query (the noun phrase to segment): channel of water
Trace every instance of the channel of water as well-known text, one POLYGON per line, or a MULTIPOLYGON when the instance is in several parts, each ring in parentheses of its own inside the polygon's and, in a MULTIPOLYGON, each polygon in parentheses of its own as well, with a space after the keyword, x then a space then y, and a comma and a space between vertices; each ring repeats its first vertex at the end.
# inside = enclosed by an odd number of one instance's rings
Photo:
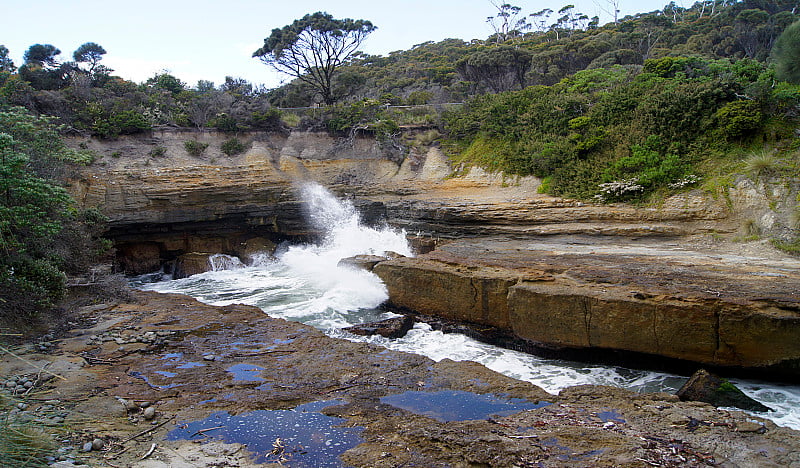
MULTIPOLYGON (((153 283, 142 279, 134 283, 141 289, 170 293, 183 293, 215 306, 242 303, 259 307, 271 316, 302 322, 317 327, 331 336, 350 340, 371 342, 392 349, 420 354, 437 361, 445 358, 478 362, 493 370, 537 385, 551 393, 557 393, 565 387, 584 384, 609 385, 641 392, 661 391, 674 393, 686 381, 686 377, 656 372, 543 358, 482 343, 460 334, 444 334, 419 323, 403 338, 390 340, 380 337, 360 337, 341 331, 345 327, 395 316, 377 308, 388 298, 387 290, 378 277, 369 272, 337 265, 340 259, 360 254, 382 254, 389 250, 408 256, 413 255, 403 233, 390 228, 376 229, 361 225, 358 213, 349 202, 340 200, 318 184, 307 184, 301 190, 303 199, 307 205, 310 222, 326 235, 318 244, 280 246, 273 259, 267 257, 247 267, 233 258, 215 257, 214 264, 216 270, 182 279, 159 278, 153 283)), ((800 386, 776 383, 732 379, 746 394, 777 410, 760 416, 772 419, 776 424, 800 430, 800 386)))

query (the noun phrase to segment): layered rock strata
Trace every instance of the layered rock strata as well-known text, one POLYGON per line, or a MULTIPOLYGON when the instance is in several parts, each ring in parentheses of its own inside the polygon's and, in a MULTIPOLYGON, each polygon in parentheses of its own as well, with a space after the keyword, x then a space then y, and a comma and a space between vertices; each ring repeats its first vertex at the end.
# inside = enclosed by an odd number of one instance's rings
POLYGON ((417 258, 403 258, 379 263, 373 270, 387 284, 391 303, 397 307, 507 330, 525 340, 551 347, 620 350, 650 354, 716 366, 767 369, 799 377, 800 368, 800 261, 728 255, 718 252, 682 248, 675 243, 651 240, 592 239, 572 236, 529 241, 495 238, 458 240, 417 258))

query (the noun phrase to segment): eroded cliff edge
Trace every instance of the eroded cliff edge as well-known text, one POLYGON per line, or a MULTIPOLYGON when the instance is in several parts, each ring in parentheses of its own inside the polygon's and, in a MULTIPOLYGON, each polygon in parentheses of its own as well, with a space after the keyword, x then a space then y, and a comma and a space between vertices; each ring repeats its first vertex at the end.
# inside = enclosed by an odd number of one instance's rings
POLYGON ((450 242, 418 258, 401 258, 379 263, 373 270, 387 284, 392 304, 405 309, 500 328, 536 345, 553 348, 621 350, 696 362, 705 365, 765 370, 797 379, 800 375, 800 261, 727 254, 709 247, 692 247, 658 239, 589 238, 585 236, 558 236, 545 239, 525 240, 502 238, 464 239, 450 242))
POLYGON ((598 205, 537 194, 537 179, 508 179, 474 170, 456 177, 437 147, 413 147, 401 162, 370 138, 340 140, 321 133, 263 134, 239 135, 249 149, 238 156, 226 156, 219 149, 227 135, 192 132, 161 132, 150 136, 109 141, 73 140, 73 144, 90 148, 103 157, 76 178, 72 191, 85 206, 96 206, 110 218, 110 231, 128 273, 149 272, 182 255, 193 253, 227 253, 239 255, 250 239, 307 238, 316 234, 304 219, 296 185, 315 180, 354 201, 367 223, 387 223, 425 237, 439 249, 423 257, 383 263, 376 270, 388 285, 392 302, 407 309, 506 328, 524 339, 554 347, 627 350, 723 366, 766 368, 798 374, 798 263, 773 254, 763 244, 736 244, 727 240, 755 226, 778 233, 788 230, 781 204, 793 197, 792 187, 776 202, 776 192, 743 180, 719 198, 697 190, 672 197, 656 207, 639 208, 623 205, 598 205), (202 157, 189 156, 182 146, 189 139, 210 144, 202 157))

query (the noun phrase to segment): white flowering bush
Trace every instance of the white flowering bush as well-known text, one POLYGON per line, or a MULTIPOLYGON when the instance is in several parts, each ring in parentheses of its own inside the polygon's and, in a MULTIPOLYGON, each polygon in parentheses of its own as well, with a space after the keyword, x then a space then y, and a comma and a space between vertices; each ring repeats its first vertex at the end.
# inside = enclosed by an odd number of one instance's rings
POLYGON ((684 177, 673 183, 668 184, 668 187, 672 189, 681 189, 688 186, 692 185, 700 181, 701 179, 698 175, 691 174, 685 177, 684 177))
POLYGON ((605 202, 606 201, 623 199, 635 195, 640 194, 644 191, 644 187, 638 183, 638 178, 631 178, 633 179, 628 179, 599 184, 599 188, 601 193, 595 196, 595 199, 605 202))

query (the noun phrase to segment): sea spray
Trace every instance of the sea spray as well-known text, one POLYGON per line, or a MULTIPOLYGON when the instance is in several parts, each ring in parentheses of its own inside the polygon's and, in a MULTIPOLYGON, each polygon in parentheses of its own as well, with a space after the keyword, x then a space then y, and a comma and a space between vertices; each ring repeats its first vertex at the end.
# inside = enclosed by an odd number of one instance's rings
MULTIPOLYGON (((394 251, 409 256, 411 252, 403 232, 390 229, 375 229, 361 225, 358 214, 351 202, 338 200, 321 186, 310 184, 300 189, 311 224, 322 233, 319 244, 291 246, 279 251, 274 259, 266 259, 248 267, 209 272, 183 279, 142 285, 143 289, 187 294, 207 303, 219 305, 242 303, 258 306, 271 316, 308 323, 334 336, 359 341, 367 341, 393 349, 421 354, 433 359, 472 360, 514 378, 531 382, 554 394, 568 386, 585 384, 610 385, 638 391, 675 391, 686 381, 685 377, 653 372, 540 358, 515 351, 494 347, 458 334, 443 334, 419 323, 403 339, 389 340, 379 337, 359 337, 340 331, 347 326, 387 318, 391 315, 374 308, 387 298, 385 286, 371 273, 337 265, 340 259, 359 254, 381 254, 386 251, 394 251)), ((778 424, 800 429, 800 390, 799 386, 733 380, 745 393, 774 408, 777 412, 760 415, 772 419, 778 424)))
POLYGON ((233 256, 222 254, 216 254, 209 256, 208 262, 212 271, 232 270, 246 267, 239 258, 233 256))

